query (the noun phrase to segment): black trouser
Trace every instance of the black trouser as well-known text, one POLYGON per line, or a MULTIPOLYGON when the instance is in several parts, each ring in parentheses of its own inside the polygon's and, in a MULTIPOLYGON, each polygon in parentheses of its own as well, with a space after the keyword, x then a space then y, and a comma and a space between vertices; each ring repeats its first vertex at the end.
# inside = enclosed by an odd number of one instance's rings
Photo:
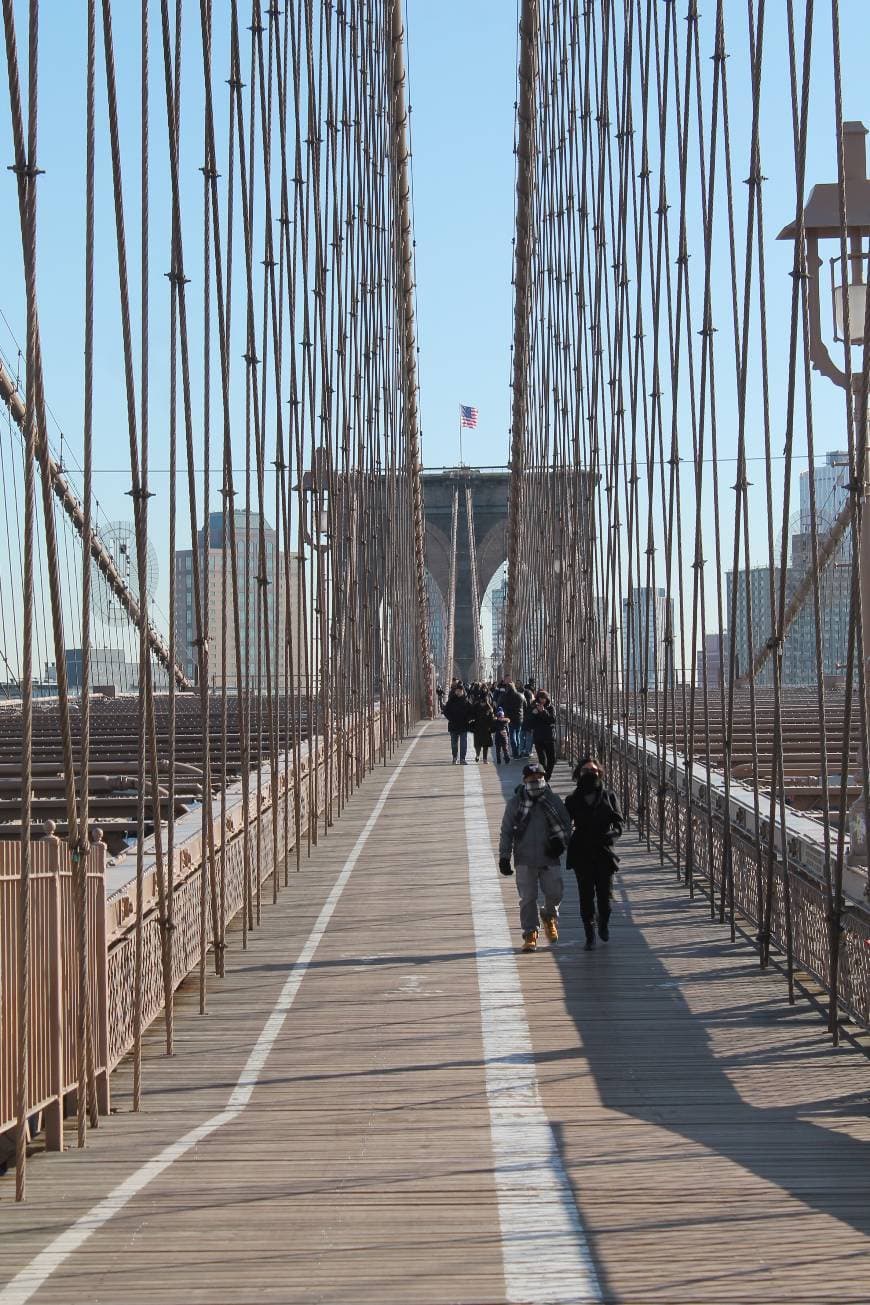
POLYGON ((467 747, 467 731, 463 730, 461 732, 450 730, 450 737, 452 756, 454 760, 460 759, 464 761, 466 757, 467 747))
POLYGON ((544 740, 535 739, 535 746, 539 761, 545 771, 548 782, 555 767, 556 760, 554 739, 544 740))
POLYGON ((587 928, 593 925, 596 915, 596 898, 598 925, 607 925, 611 911, 611 896, 612 874, 609 868, 597 866, 574 867, 578 885, 581 919, 587 928))

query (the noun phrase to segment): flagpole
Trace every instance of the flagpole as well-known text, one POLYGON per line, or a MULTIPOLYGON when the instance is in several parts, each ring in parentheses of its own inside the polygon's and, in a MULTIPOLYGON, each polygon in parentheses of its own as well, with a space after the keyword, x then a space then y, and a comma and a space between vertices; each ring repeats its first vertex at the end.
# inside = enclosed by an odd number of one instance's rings
POLYGON ((463 464, 462 435, 463 424, 462 423, 462 408, 460 404, 459 433, 459 463, 461 467, 463 464))

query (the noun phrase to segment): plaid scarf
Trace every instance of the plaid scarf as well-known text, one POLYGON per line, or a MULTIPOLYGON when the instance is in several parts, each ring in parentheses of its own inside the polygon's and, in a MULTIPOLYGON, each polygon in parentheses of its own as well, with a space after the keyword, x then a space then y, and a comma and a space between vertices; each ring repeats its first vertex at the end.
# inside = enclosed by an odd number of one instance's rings
POLYGON ((539 802, 542 804, 548 826, 548 831, 550 838, 560 840, 564 845, 566 831, 555 810, 545 796, 547 791, 546 787, 542 788, 539 794, 533 797, 524 784, 522 797, 513 828, 513 834, 515 842, 523 836, 529 823, 534 806, 539 802))

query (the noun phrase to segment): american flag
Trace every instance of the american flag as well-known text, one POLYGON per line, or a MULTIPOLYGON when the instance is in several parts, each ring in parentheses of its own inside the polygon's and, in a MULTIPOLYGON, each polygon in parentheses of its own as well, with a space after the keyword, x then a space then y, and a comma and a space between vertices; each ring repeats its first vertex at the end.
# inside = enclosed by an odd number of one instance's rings
POLYGON ((472 406, 460 405, 461 427, 474 429, 476 427, 478 418, 478 409, 472 406))

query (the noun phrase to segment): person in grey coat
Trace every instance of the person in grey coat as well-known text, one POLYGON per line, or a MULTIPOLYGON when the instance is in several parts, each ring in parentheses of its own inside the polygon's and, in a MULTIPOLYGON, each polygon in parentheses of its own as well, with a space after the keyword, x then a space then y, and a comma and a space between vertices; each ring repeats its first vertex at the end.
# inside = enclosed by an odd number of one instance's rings
POLYGON ((536 951, 540 921, 551 941, 557 941, 559 908, 563 894, 563 882, 560 861, 571 833, 571 819, 563 802, 549 787, 543 767, 535 762, 524 766, 522 783, 507 802, 501 826, 499 849, 499 870, 504 875, 512 875, 511 855, 515 864, 524 952, 536 951), (539 914, 538 900, 539 892, 543 894, 544 904, 539 914))

